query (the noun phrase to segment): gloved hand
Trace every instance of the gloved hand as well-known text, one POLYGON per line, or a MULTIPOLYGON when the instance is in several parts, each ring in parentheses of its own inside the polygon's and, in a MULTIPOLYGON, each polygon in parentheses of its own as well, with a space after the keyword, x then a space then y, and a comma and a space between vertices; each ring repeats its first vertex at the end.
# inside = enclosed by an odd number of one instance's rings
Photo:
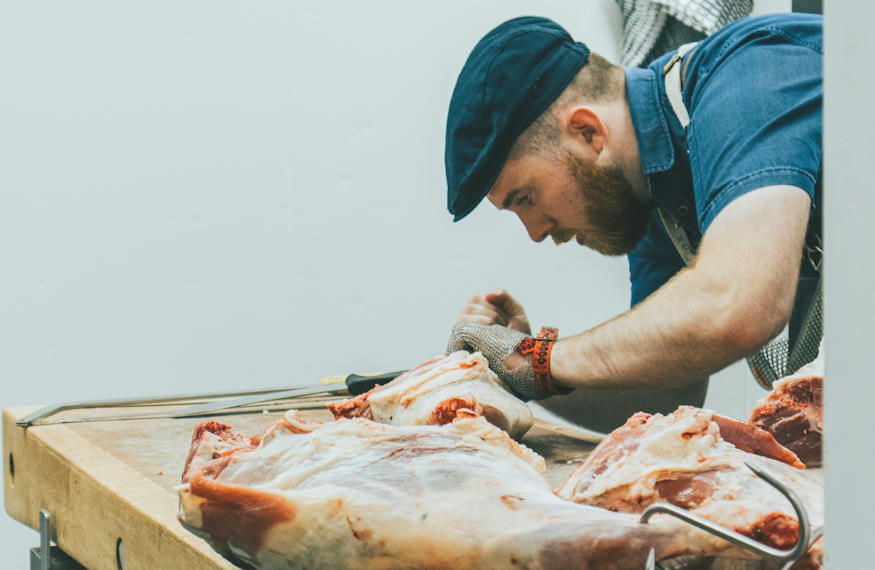
POLYGON ((487 325, 471 322, 458 322, 453 326, 447 349, 448 354, 457 350, 480 351, 487 359, 491 368, 507 386, 522 400, 543 399, 557 393, 566 393, 570 391, 555 387, 549 377, 549 358, 547 358, 547 379, 543 373, 536 375, 532 359, 540 357, 533 349, 536 341, 531 335, 499 325, 487 325), (518 353, 521 343, 526 354, 518 353))

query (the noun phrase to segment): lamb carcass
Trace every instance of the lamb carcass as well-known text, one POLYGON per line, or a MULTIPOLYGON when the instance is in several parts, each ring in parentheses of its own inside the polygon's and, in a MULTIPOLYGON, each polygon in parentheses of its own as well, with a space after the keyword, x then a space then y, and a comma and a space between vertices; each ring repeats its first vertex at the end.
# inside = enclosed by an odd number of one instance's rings
POLYGON ((506 389, 495 373, 490 370, 487 361, 480 352, 457 351, 446 356, 442 355, 429 360, 399 376, 390 382, 349 400, 327 405, 335 417, 364 417, 382 423, 401 425, 445 424, 451 422, 459 411, 463 409, 485 417, 489 422, 506 431, 513 437, 520 438, 533 425, 533 415, 529 407, 506 389))
MULTIPOLYGON (((823 490, 820 484, 805 475, 804 466, 794 454, 778 444, 771 435, 759 428, 720 416, 711 411, 683 406, 670 415, 639 413, 634 415, 622 426, 610 434, 556 490, 557 495, 568 500, 621 512, 639 513, 654 502, 667 501, 774 548, 790 549, 798 538, 799 526, 794 510, 788 500, 746 467, 745 462, 759 464, 801 497, 813 527, 821 526, 823 519, 823 490)), ((819 568, 821 553, 818 543, 796 567, 819 568)))
MULTIPOLYGON (((479 416, 462 410, 449 425, 392 426, 361 418, 336 420, 322 424, 305 422, 292 411, 270 427, 253 450, 247 443, 237 452, 226 452, 190 476, 189 483, 179 486, 180 520, 230 557, 258 568, 357 568, 419 568, 642 569, 652 547, 658 561, 692 555, 700 558, 714 553, 714 537, 674 518, 658 517, 644 525, 637 516, 569 502, 554 495, 545 477, 543 459, 479 416)), ((195 445, 212 446, 216 440, 201 437, 195 445)), ((206 450, 190 454, 195 457, 209 455, 206 450)))

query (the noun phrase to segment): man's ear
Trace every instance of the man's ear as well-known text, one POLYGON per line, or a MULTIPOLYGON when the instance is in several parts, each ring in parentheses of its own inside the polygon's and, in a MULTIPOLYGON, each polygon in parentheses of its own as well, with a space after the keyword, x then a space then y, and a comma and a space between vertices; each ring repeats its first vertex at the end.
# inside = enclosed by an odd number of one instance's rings
POLYGON ((605 147, 608 134, 606 125, 602 121, 600 117, 591 109, 587 107, 576 107, 571 109, 567 117, 565 124, 566 133, 577 143, 584 144, 597 154, 600 154, 605 147))

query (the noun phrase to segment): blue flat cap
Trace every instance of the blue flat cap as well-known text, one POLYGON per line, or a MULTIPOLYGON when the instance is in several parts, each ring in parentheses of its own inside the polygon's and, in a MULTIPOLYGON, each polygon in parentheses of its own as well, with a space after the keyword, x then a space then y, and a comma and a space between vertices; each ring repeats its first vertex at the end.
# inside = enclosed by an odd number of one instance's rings
POLYGON ((585 44, 574 41, 565 29, 549 19, 535 17, 520 17, 505 22, 491 31, 478 42, 469 56, 458 78, 450 103, 447 124, 445 163, 448 186, 448 209, 456 222, 471 212, 488 192, 498 176, 517 137, 539 117, 561 93, 587 61, 590 52, 585 44))

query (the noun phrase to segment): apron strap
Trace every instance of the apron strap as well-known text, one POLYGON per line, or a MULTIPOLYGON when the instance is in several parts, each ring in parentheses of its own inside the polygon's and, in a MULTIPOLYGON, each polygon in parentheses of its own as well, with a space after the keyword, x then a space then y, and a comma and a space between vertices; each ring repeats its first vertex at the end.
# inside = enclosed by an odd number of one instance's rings
MULTIPOLYGON (((689 125, 690 120, 688 112, 683 100, 682 94, 685 66, 681 65, 684 57, 695 50, 697 42, 692 42, 680 46, 677 51, 663 68, 663 74, 665 78, 665 88, 669 102, 678 120, 684 129, 689 125)), ((690 241, 682 226, 670 212, 660 206, 658 210, 658 214, 673 244, 686 265, 689 265, 694 255, 693 249, 690 241)))
POLYGON ((683 87, 685 66, 680 65, 685 56, 695 50, 697 42, 692 42, 680 46, 677 51, 667 63, 663 70, 666 91, 671 107, 684 130, 690 122, 690 118, 686 107, 683 101, 682 92, 683 87))

